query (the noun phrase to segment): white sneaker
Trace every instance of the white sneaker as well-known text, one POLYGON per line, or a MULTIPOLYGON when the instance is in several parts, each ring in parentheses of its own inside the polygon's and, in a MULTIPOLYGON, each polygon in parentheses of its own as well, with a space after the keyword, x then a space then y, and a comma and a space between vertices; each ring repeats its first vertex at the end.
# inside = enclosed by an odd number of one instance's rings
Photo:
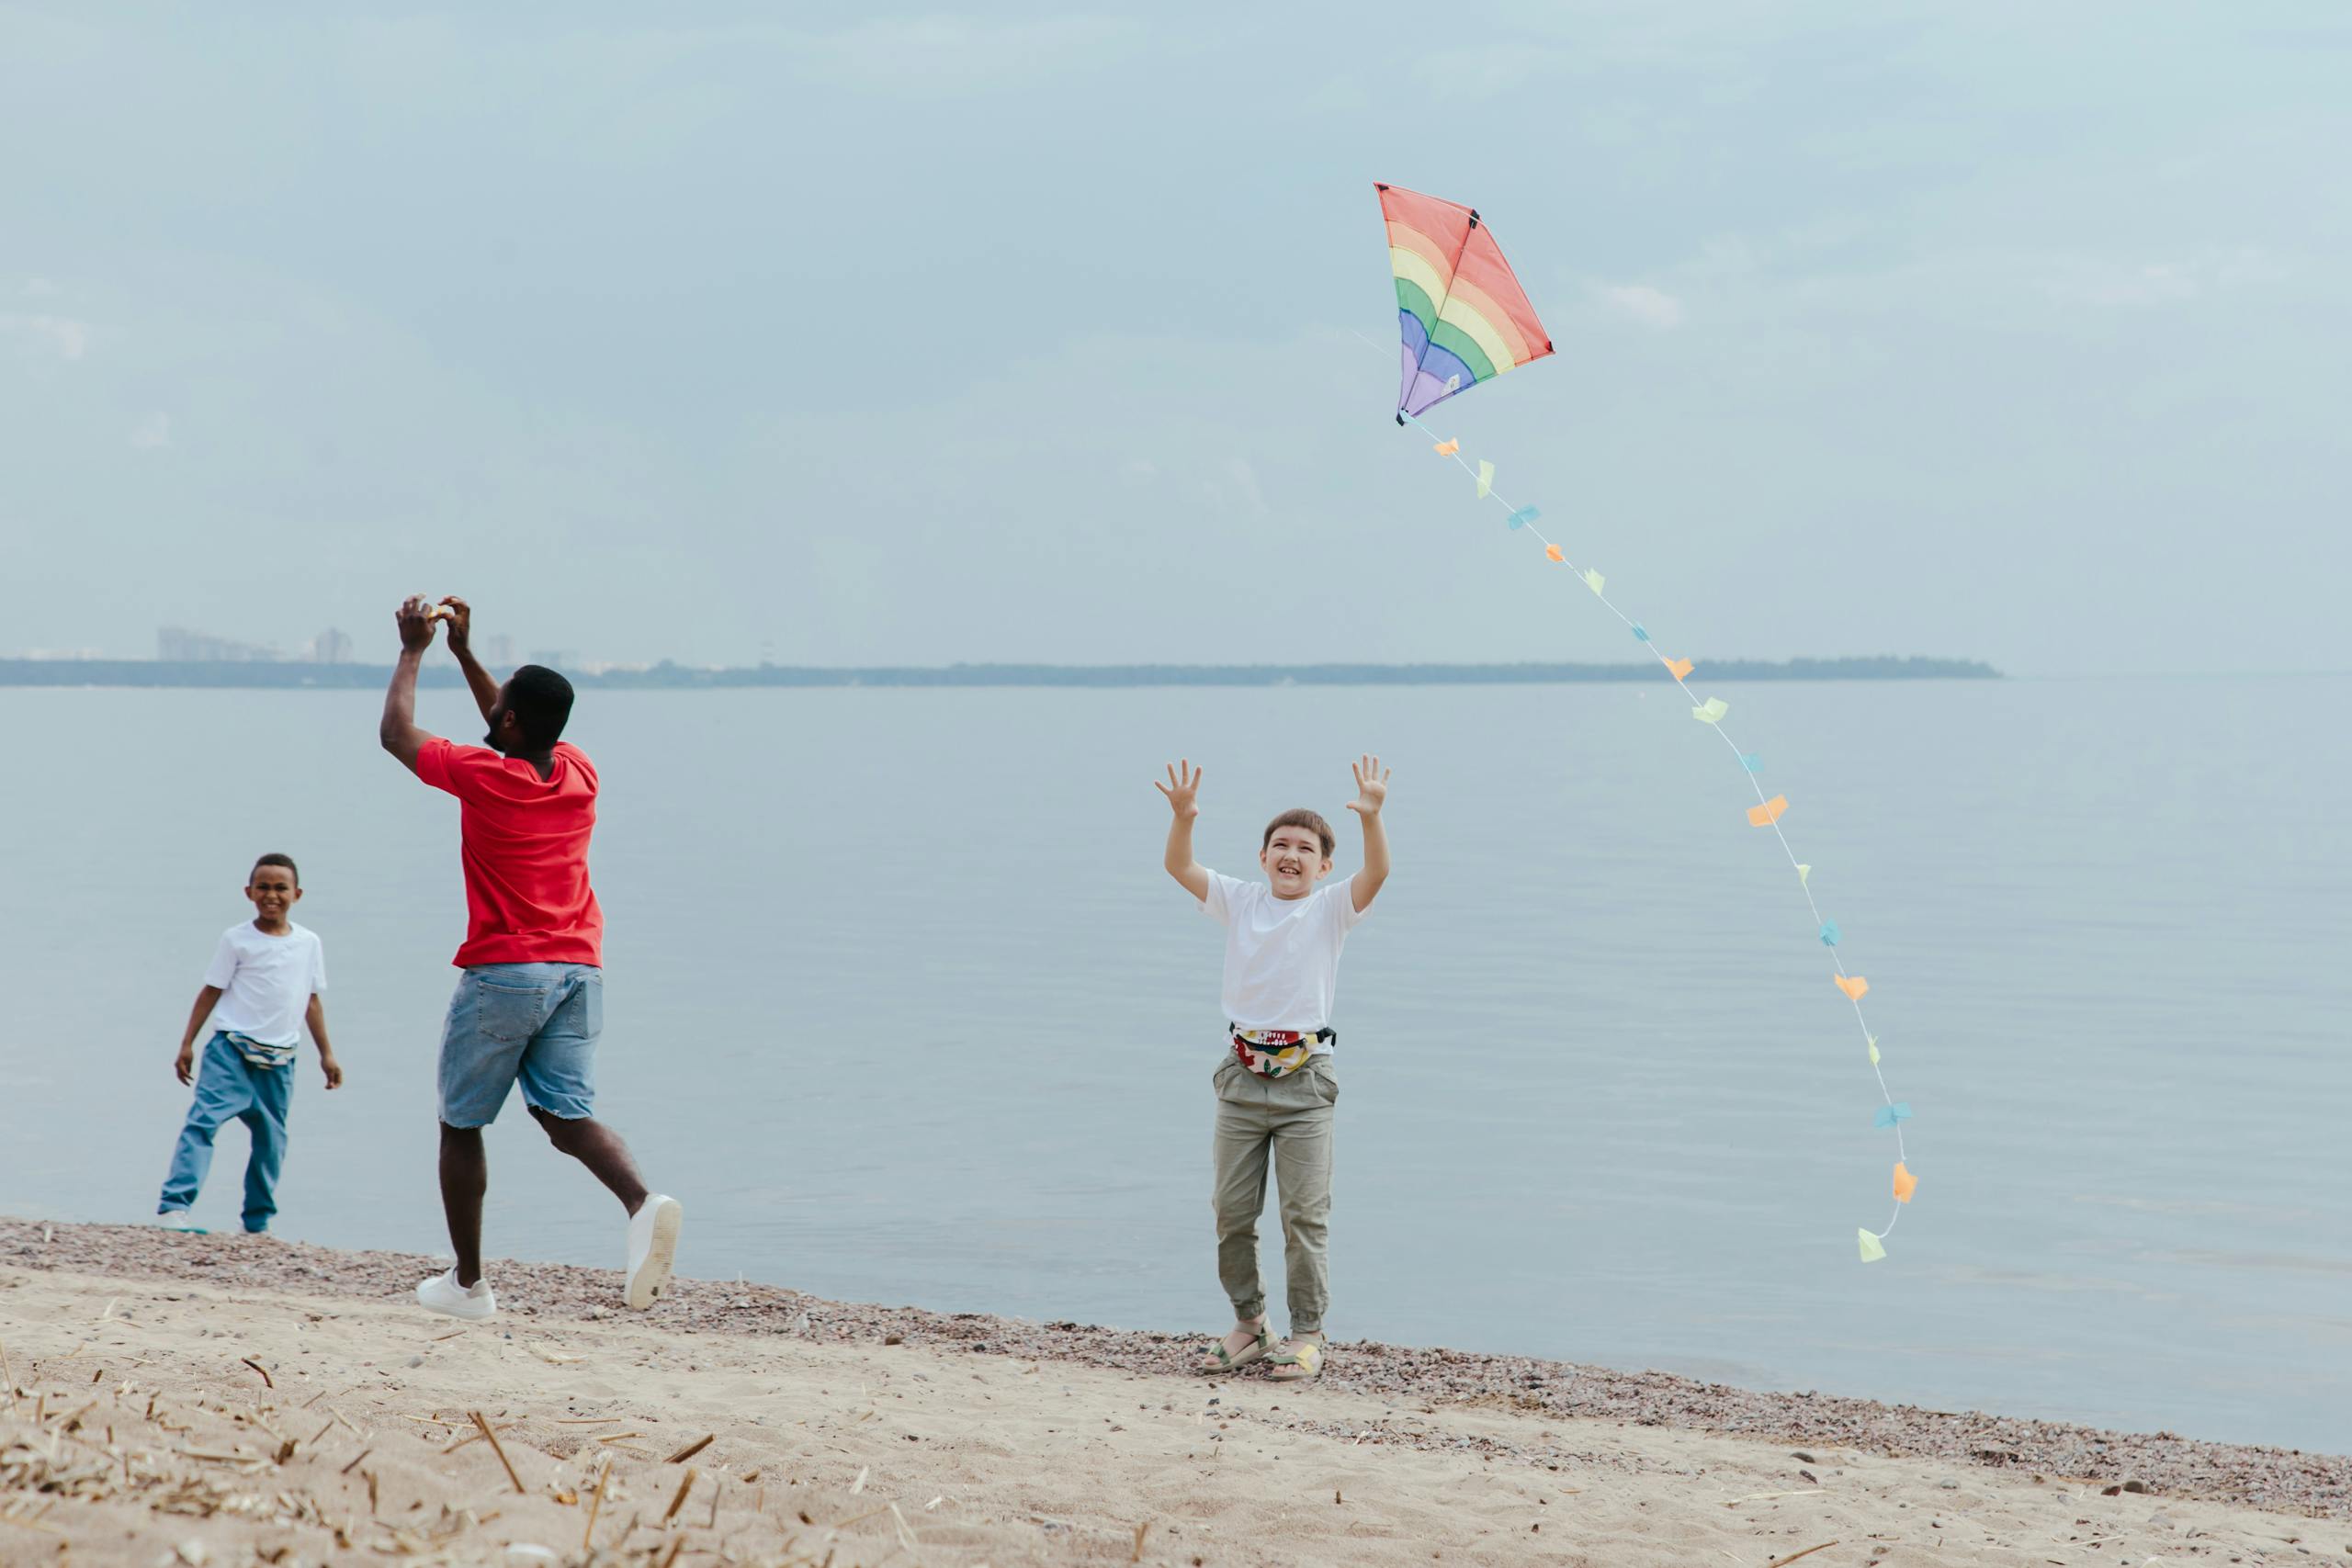
POLYGON ((650 1193, 629 1221, 625 1303, 629 1309, 647 1309, 668 1289, 683 1213, 679 1201, 663 1195, 650 1193))
POLYGON ((481 1321, 490 1319, 496 1311, 494 1293, 486 1279, 480 1280, 469 1289, 458 1285, 454 1269, 420 1282, 414 1291, 419 1303, 431 1311, 468 1321, 481 1321))
POLYGON ((209 1234, 195 1223, 190 1211, 186 1209, 175 1209, 161 1212, 155 1217, 153 1223, 162 1228, 195 1234, 209 1234))

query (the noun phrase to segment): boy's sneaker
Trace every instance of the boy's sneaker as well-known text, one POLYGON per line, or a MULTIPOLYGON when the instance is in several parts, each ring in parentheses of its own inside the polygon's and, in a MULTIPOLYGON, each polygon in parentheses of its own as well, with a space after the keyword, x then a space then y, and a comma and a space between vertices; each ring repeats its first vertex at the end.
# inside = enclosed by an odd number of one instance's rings
POLYGON ((158 1227, 194 1234, 208 1234, 195 1223, 190 1211, 186 1209, 175 1209, 160 1212, 153 1222, 158 1227))
POLYGON ((679 1201, 663 1195, 650 1193, 629 1222, 625 1304, 631 1309, 647 1309, 668 1289, 683 1213, 679 1201))
POLYGON ((469 1289, 458 1285, 454 1269, 418 1283, 415 1293, 419 1303, 431 1311, 468 1321, 487 1320, 494 1314, 496 1308, 494 1294, 486 1279, 479 1280, 469 1289))

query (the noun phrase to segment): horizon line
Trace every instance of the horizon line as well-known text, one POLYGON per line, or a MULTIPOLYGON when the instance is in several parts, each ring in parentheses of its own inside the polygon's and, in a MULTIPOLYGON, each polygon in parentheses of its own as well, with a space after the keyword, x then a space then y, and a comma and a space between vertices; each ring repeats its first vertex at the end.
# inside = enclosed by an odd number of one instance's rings
MULTIPOLYGON (((599 689, 821 688, 826 687, 1097 687, 1617 683, 1649 679, 1656 671, 1651 663, 1369 661, 1264 664, 1068 663, 962 661, 942 665, 807 665, 693 666, 664 660, 650 665, 580 665, 571 671, 582 683, 599 689)), ((0 687, 104 686, 200 689, 355 689, 389 681, 393 665, 285 660, 65 660, 0 657, 0 687)), ((1781 660, 1722 660, 1702 665, 1716 680, 1770 680, 2007 679, 2003 672, 1982 661, 1922 656, 1873 655, 1781 660)), ((459 679, 455 663, 444 658, 420 671, 421 680, 435 687, 459 679)))

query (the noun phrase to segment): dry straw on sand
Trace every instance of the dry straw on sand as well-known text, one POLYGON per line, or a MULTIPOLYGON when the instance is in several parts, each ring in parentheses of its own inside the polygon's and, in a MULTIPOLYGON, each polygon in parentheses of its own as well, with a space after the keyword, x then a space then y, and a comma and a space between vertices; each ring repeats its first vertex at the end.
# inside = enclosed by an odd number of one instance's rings
POLYGON ((502 1318, 456 1333, 403 1300, 413 1266, 264 1243, 125 1233, 127 1266, 98 1276, 58 1268, 102 1253, 105 1232, 0 1226, 0 1561, 190 1568, 400 1560, 406 1568, 481 1563, 856 1564, 1258 1562, 1369 1568, 1444 1562, 1774 1565, 2144 1562, 2352 1562, 2346 1461, 1899 1410, 1736 1391, 1532 1362, 1358 1346, 1313 1390, 1160 1371, 1184 1347, 1166 1337, 830 1304, 787 1292, 686 1282, 651 1315, 594 1313, 612 1277, 499 1264, 502 1318), (2300 1495, 2280 1512, 2206 1500, 2252 1483, 2300 1495), (1839 1440, 1773 1441, 1782 1421, 1849 1433, 1839 1440), (1753 1435, 1727 1436, 1696 1416, 1757 1415, 1753 1435), (2105 1472, 2043 1464, 2071 1453, 2098 1458, 2105 1472))

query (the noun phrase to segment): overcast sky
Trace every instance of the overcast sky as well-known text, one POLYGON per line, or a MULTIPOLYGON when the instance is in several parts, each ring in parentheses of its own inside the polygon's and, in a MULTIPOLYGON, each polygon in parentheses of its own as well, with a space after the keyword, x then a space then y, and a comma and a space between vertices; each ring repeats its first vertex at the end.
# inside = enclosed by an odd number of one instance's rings
POLYGON ((1699 657, 1902 652, 1979 656, 2022 673, 2344 667, 2352 332, 2352 14, 2336 0, 2297 5, 1356 5, 864 11, 858 6, 0 7, 0 648, 150 655, 159 622, 296 648, 331 624, 385 659, 403 592, 469 593, 487 630, 603 660, 788 663, 1615 660, 1636 652, 1620 627, 1394 421, 1396 322, 1374 179, 1476 204, 1511 258, 1560 352, 1438 411, 1663 639, 1699 657))

